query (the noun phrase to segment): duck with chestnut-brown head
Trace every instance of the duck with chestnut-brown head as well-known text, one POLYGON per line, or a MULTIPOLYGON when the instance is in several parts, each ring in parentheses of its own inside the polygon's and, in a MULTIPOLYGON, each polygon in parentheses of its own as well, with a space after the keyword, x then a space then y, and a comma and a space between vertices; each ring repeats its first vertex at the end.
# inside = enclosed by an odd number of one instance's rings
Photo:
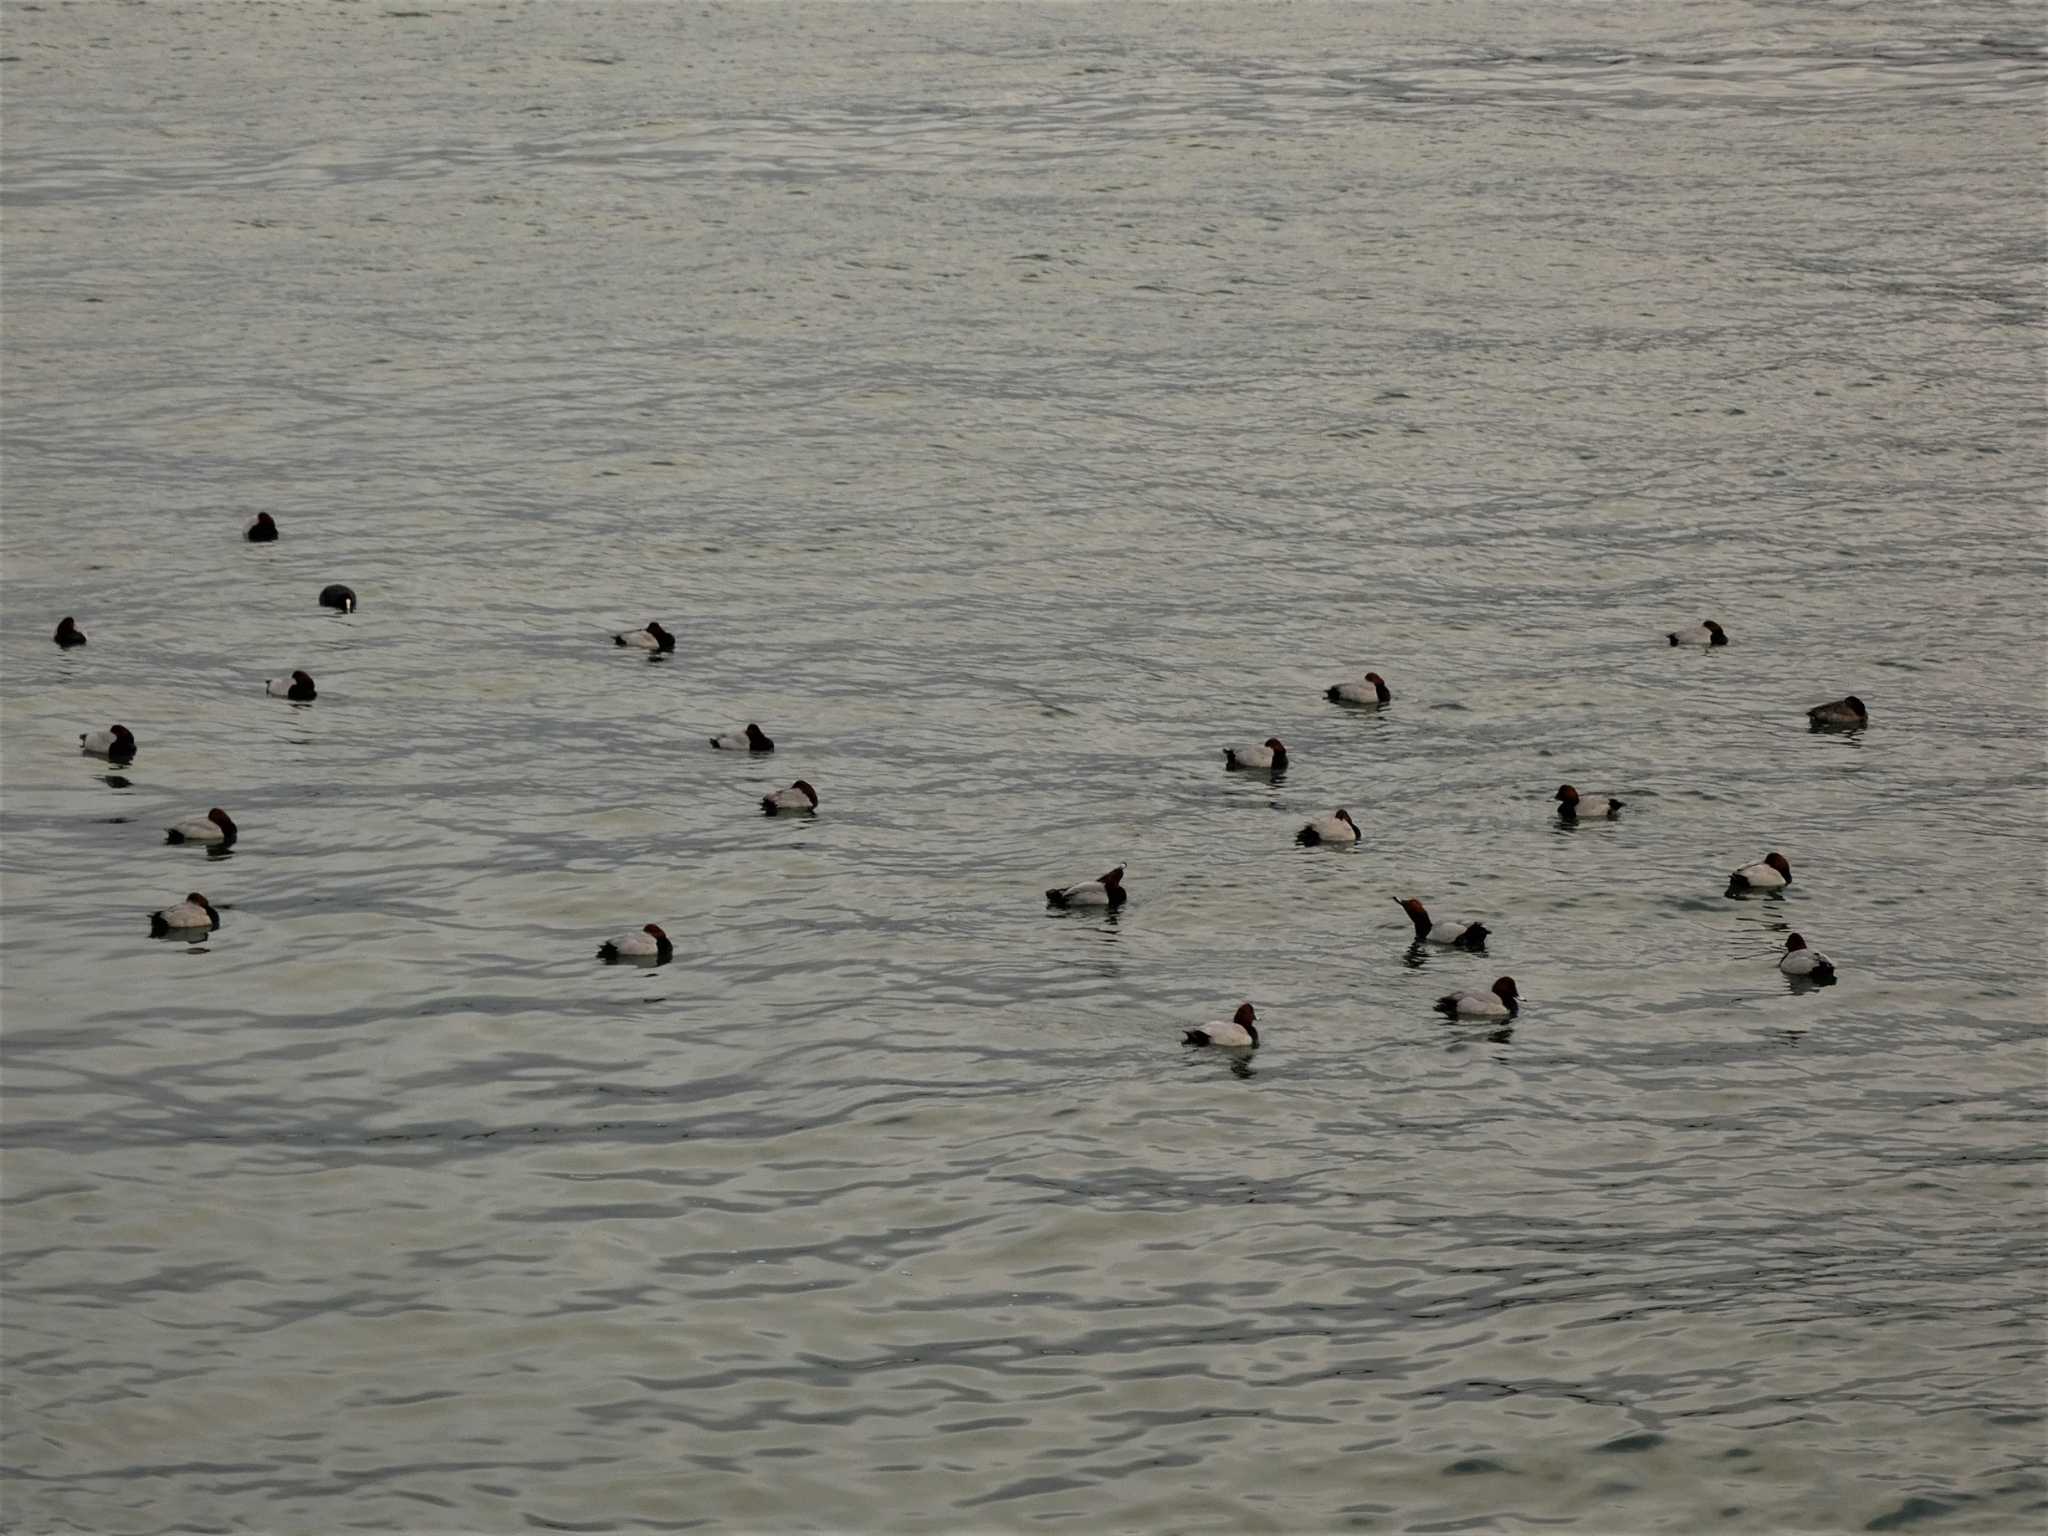
POLYGON ((1361 681, 1334 684, 1327 688, 1325 696, 1331 701, 1366 710, 1377 710, 1391 703, 1391 692, 1381 675, 1376 672, 1367 672, 1361 681))
POLYGON ((1256 1050, 1260 1042, 1254 1006, 1248 1001, 1239 1006, 1230 1020, 1202 1025, 1185 1030, 1183 1043, 1191 1046, 1216 1047, 1236 1051, 1256 1050))
POLYGON ((1792 875, 1788 861, 1783 854, 1775 851, 1770 853, 1761 861, 1738 869, 1731 874, 1726 895, 1738 896, 1754 892, 1768 893, 1782 890, 1791 883, 1792 875))

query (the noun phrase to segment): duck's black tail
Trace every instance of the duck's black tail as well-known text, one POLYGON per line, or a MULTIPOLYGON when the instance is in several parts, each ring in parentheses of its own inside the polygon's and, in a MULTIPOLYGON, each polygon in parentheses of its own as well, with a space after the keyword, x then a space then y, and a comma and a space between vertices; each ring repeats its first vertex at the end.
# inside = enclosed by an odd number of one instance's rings
POLYGON ((618 945, 614 942, 608 941, 600 947, 597 953, 597 958, 607 962, 615 962, 619 957, 618 945))
POLYGON ((1433 1006, 1433 1010, 1441 1013, 1448 1017, 1456 1018, 1457 1009, 1457 1001, 1456 994, 1441 997, 1433 1006))
POLYGON ((1317 846, 1322 840, 1321 835, 1314 826, 1310 825, 1302 828, 1297 835, 1297 842, 1304 846, 1317 846))
POLYGON ((1198 1028, 1186 1030, 1183 1044, 1207 1046, 1210 1042, 1204 1029, 1198 1028))
POLYGON ((153 937, 161 937, 169 933, 169 926, 161 911, 150 914, 150 932, 153 937))

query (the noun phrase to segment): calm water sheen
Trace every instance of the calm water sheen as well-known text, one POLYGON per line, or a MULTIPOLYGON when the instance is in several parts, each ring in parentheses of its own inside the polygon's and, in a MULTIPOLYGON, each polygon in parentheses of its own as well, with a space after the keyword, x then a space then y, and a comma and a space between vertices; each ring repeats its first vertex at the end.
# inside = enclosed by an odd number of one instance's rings
POLYGON ((4 243, 5 1523, 18 1532, 445 1530, 2023 1530, 2043 1520, 2044 788, 2043 23, 2025 4, 1710 4, 1679 6, 7 6, 4 243), (1407 958, 1402 895, 1493 926, 1492 955, 1407 958), (1134 901, 1116 920, 1046 912, 1039 891, 1128 860, 1134 901), (1429 1002, 1511 972, 1527 1002, 1512 1030, 1448 1027, 1429 1002), (1268 1033, 1248 1072, 1177 1042, 1249 997, 1268 1033), (199 949, 148 940, 145 913, 199 887, 226 915, 199 949), (228 859, 162 846, 160 826, 223 804, 244 830, 228 859), (678 940, 665 970, 601 968, 596 943, 652 919, 678 940), (1795 995, 1772 962, 1793 926, 1838 960, 1840 985, 1795 995), (1278 732, 1295 755, 1281 784, 1224 775, 1219 748, 1278 732), (1784 900, 1724 900, 1726 871, 1780 848, 1797 876, 1784 900), (1548 797, 1562 779, 1631 802, 1617 824, 1560 829, 1548 797), (144 745, 119 786, 72 741, 118 718, 144 745), (1398 695, 1378 718, 1326 705, 1322 686, 1373 666, 1398 695), (1294 827, 1343 803, 1367 831, 1354 852, 1295 849, 1294 827), (1853 690, 1874 714, 1862 736, 1809 736, 1804 708, 1853 690), (824 796, 815 821, 764 821, 753 797, 802 775, 824 796), (755 718, 782 743, 765 761, 711 753, 703 738, 755 718), (682 642, 653 665, 605 639, 655 616, 682 642), (1715 616, 1736 641, 1713 655, 1665 647, 1662 631, 1715 616), (261 680, 303 666, 321 685, 310 709, 262 697, 261 680), (313 605, 328 580, 362 593, 352 619, 313 605), (65 612, 93 635, 72 654, 47 639, 65 612), (268 548, 238 538, 260 508, 285 530, 268 548))

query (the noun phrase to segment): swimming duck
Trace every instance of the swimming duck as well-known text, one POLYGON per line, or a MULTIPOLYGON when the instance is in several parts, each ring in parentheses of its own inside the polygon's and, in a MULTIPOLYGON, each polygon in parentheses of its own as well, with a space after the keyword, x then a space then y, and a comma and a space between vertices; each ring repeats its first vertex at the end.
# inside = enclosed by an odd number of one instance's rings
POLYGON ((774 742, 762 732, 757 724, 749 722, 742 732, 710 737, 710 743, 715 749, 736 751, 741 750, 760 753, 774 752, 774 742))
POLYGON ((1711 647, 1728 645, 1728 639, 1721 625, 1713 620, 1707 620, 1695 628, 1667 633, 1668 644, 1674 647, 1684 645, 1711 647))
POLYGON ((1501 1019, 1515 1017, 1519 1011, 1517 985, 1511 977, 1504 976, 1497 979, 1487 993, 1455 993, 1444 996, 1433 1005, 1433 1009, 1451 1018, 1501 1019))
POLYGON ((1391 692, 1383 679, 1377 672, 1370 672, 1359 682, 1345 682, 1330 686, 1326 691, 1326 697, 1331 701, 1368 709, 1377 709, 1391 702, 1391 692))
POLYGON ((267 512, 259 512, 255 520, 245 531, 245 539, 250 542, 272 542, 278 540, 279 532, 271 514, 267 512))
POLYGON ((1350 844, 1360 840, 1362 833, 1348 811, 1340 808, 1330 815, 1312 820, 1300 829, 1295 840, 1304 846, 1316 846, 1322 844, 1350 844))
POLYGON ((1045 891, 1047 902, 1056 907, 1106 907, 1113 910, 1124 904, 1128 897, 1122 883, 1126 866, 1121 864, 1096 879, 1061 888, 1051 888, 1045 891))
POLYGON ((266 691, 269 696, 286 698, 296 702, 309 702, 318 697, 314 681, 308 673, 301 670, 292 672, 289 678, 279 678, 267 680, 266 691))
POLYGON ((161 937, 174 930, 217 930, 220 926, 220 915, 204 895, 195 891, 188 894, 183 902, 150 914, 150 930, 153 937, 161 937))
POLYGON ((1835 967, 1829 958, 1817 951, 1808 948, 1801 934, 1793 933, 1787 939, 1785 952, 1778 963, 1778 969, 1788 977, 1805 978, 1819 982, 1830 981, 1835 978, 1835 967))
POLYGON ((87 635, 77 627, 73 617, 67 616, 61 620, 53 635, 54 643, 63 648, 86 645, 88 641, 87 635))
POLYGON ((1609 797, 1582 797, 1574 787, 1567 784, 1559 787, 1555 797, 1559 804, 1558 815, 1567 822, 1589 819, 1611 819, 1617 815, 1625 802, 1609 797))
POLYGON ((1227 769, 1284 771, 1288 765, 1288 749, 1278 737, 1269 737, 1263 744, 1224 749, 1227 769))
POLYGON ((1437 924, 1432 920, 1420 900, 1411 898, 1396 901, 1408 914, 1414 925, 1416 942, 1478 951, 1483 950, 1490 933, 1481 922, 1437 924))
POLYGON ((128 763, 135 755, 138 746, 133 735, 125 725, 116 724, 104 731, 80 734, 82 753, 106 758, 117 763, 128 763))
POLYGON ((354 613, 357 608, 357 598, 352 589, 343 584, 335 583, 322 588, 318 600, 320 605, 336 609, 345 613, 354 613))
POLYGON ((1791 883, 1792 876, 1788 861, 1782 854, 1774 851, 1760 862, 1740 868, 1731 874, 1727 894, 1733 896, 1749 891, 1771 891, 1783 889, 1791 883))
POLYGON ((1246 1002, 1239 1006, 1231 1020, 1194 1027, 1185 1031, 1184 1044, 1198 1046, 1212 1046, 1236 1050, 1253 1050, 1259 1046, 1259 1032, 1255 1022, 1256 1016, 1252 1003, 1246 1002))
POLYGON ((621 960, 650 961, 656 964, 668 963, 672 957, 672 943, 660 926, 649 922, 639 931, 629 933, 601 945, 596 957, 608 963, 615 963, 621 960))
POLYGON ((814 811, 819 799, 817 792, 807 781, 799 779, 788 788, 763 797, 761 803, 765 814, 772 816, 785 811, 808 813, 814 811))
POLYGON ((215 808, 208 812, 205 818, 178 823, 167 829, 167 842, 174 844, 188 843, 221 847, 233 846, 238 836, 238 827, 223 809, 215 808))
POLYGON ((672 652, 675 647, 675 637, 656 621, 650 621, 642 630, 617 633, 613 637, 617 646, 661 652, 672 652))
POLYGON ((1867 709, 1861 699, 1852 695, 1815 707, 1807 711, 1811 729, 1839 728, 1854 729, 1867 725, 1867 709))

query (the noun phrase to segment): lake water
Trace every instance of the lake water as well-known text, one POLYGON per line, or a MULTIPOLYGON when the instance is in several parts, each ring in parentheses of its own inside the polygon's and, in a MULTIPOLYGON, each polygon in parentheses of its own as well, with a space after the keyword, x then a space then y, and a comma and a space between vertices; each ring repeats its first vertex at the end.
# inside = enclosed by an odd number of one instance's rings
POLYGON ((2041 11, 2021 4, 1710 4, 1679 6, 8 5, 4 21, 4 796, 6 1524, 19 1532, 442 1530, 2022 1530, 2043 1521, 2048 637, 2041 11), (1406 895, 1493 929, 1490 955, 1407 955, 1406 895), (1127 861, 1132 902, 1114 918, 1047 912, 1040 892, 1127 861), (1447 1025, 1430 1002, 1512 973, 1525 1001, 1512 1028, 1447 1025), (1265 1037, 1248 1064, 1182 1048, 1180 1030, 1254 1000, 1265 1037), (211 943, 152 943, 145 915, 197 887, 225 913, 211 943), (163 846, 160 827, 220 804, 243 830, 228 858, 163 846), (677 943, 665 969, 600 967, 596 944, 652 920, 677 943), (1792 928, 1837 960, 1837 986, 1795 993, 1773 964, 1792 928), (1796 875, 1783 899, 1726 900, 1726 872, 1781 849, 1796 875), (1224 774, 1219 749, 1278 733, 1293 751, 1281 783, 1224 774), (1550 797, 1562 780, 1630 802, 1619 822, 1560 828, 1550 797), (143 744, 117 785, 73 740, 119 719, 143 744), (1366 832, 1357 850, 1297 849, 1294 828, 1343 804, 1366 832), (1863 734, 1810 736, 1806 707, 1853 691, 1871 707, 1863 734), (1341 711, 1321 689, 1374 668, 1396 695, 1381 715, 1341 711), (763 819, 755 799, 802 776, 822 794, 815 819, 763 819), (654 617, 680 638, 656 664, 606 638, 654 617), (781 744, 758 761, 704 743, 753 719, 781 744), (1711 616, 1735 643, 1704 653, 1660 637, 1711 616), (262 695, 295 666, 319 680, 310 708, 262 695), (332 580, 361 594, 353 617, 314 604, 332 580))

